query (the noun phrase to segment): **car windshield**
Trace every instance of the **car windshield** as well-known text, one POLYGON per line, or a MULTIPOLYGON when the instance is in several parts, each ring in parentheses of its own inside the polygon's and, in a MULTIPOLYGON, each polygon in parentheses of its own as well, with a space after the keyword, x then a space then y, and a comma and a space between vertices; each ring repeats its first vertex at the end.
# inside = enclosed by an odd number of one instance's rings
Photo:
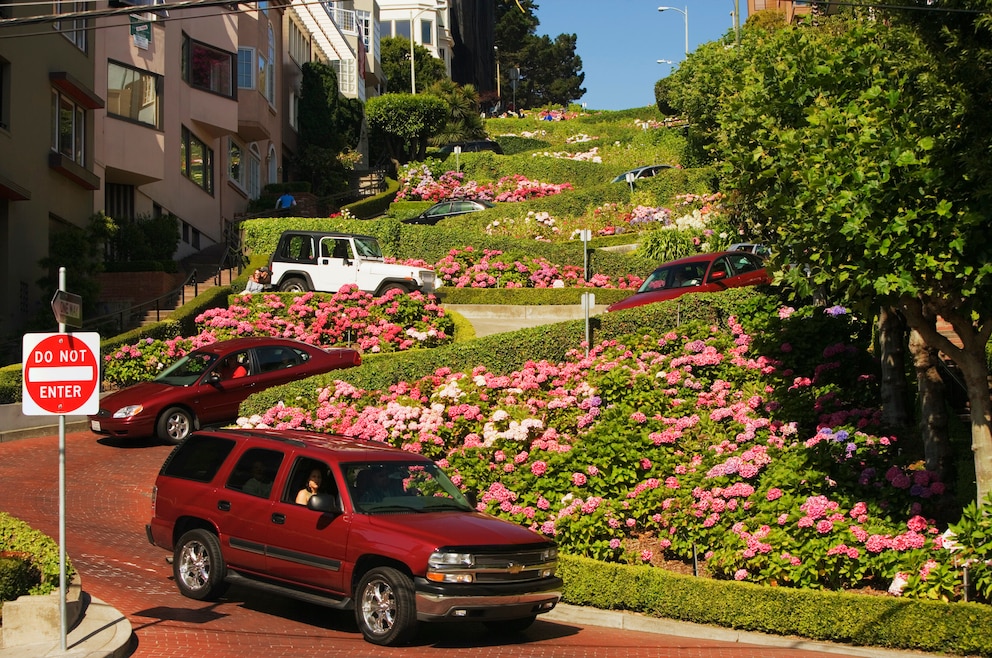
POLYGON ((667 283, 669 272, 669 268, 660 268, 651 273, 638 290, 637 292, 640 293, 664 289, 667 283))
POLYGON ((355 237, 355 244, 358 255, 363 258, 370 259, 382 259, 383 255, 380 246, 374 237, 355 237))
POLYGON ((349 493, 356 511, 365 514, 421 513, 447 511, 465 512, 474 510, 454 483, 433 463, 364 462, 344 464, 343 468, 348 484, 349 493))
POLYGON ((189 386, 196 382, 212 365, 217 359, 217 355, 201 352, 194 352, 183 357, 155 377, 153 381, 160 383, 177 386, 189 386))

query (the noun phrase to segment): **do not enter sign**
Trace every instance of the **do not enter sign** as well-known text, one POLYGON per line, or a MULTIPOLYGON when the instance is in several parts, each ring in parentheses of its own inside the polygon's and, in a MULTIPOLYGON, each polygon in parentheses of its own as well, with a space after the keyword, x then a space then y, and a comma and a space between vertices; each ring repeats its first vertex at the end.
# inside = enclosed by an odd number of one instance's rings
POLYGON ((29 415, 97 414, 99 410, 99 360, 100 338, 97 332, 81 332, 70 334, 25 334, 22 346, 23 379, 22 392, 22 414, 29 415))

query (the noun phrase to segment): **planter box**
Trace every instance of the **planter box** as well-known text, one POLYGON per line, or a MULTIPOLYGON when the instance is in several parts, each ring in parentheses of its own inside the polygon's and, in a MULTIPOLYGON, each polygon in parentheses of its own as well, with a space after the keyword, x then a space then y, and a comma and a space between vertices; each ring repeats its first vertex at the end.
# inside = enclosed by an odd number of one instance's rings
MULTIPOLYGON (((59 594, 57 590, 48 595, 22 596, 15 600, 3 603, 2 632, 0 639, 0 647, 5 648, 54 642, 59 642, 61 637, 59 594)), ((66 620, 67 630, 73 628, 79 620, 83 610, 81 583, 77 574, 68 585, 66 595, 66 620)))

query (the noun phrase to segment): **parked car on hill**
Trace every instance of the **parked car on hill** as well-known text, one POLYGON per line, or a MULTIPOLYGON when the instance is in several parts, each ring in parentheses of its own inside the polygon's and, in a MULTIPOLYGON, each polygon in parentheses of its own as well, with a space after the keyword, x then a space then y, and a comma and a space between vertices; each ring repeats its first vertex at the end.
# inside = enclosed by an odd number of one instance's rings
POLYGON ((609 306, 606 311, 617 311, 676 298, 687 293, 698 292, 717 292, 732 288, 770 283, 770 279, 759 256, 743 251, 725 251, 697 255, 663 264, 651 273, 635 294, 609 306))
POLYGON ((282 233, 276 249, 270 259, 271 282, 275 289, 285 292, 321 291, 335 293, 345 286, 354 285, 364 292, 380 296, 391 290, 399 290, 405 293, 418 291, 428 294, 435 292, 436 273, 428 268, 386 262, 376 238, 372 236, 319 231, 287 230, 282 233))
POLYGON ((343 348, 325 349, 290 339, 263 337, 248 337, 222 341, 196 349, 169 366, 151 381, 139 383, 102 397, 98 414, 88 416, 92 432, 104 436, 127 438, 156 438, 169 443, 181 443, 193 430, 207 425, 233 422, 237 417, 240 404, 252 394, 282 384, 338 369, 361 365, 361 356, 356 350, 343 348))
POLYGON ((453 216, 482 211, 495 206, 491 202, 475 199, 452 199, 438 202, 417 216, 403 220, 403 223, 425 225, 433 225, 442 219, 453 216))
POLYGON ((182 595, 197 600, 214 600, 231 583, 335 609, 353 611, 358 628, 369 643, 389 646, 410 642, 420 622, 480 622, 501 636, 526 630, 538 615, 552 610, 561 598, 562 580, 556 575, 557 547, 551 540, 527 528, 479 512, 431 459, 378 442, 297 430, 220 430, 193 434, 170 454, 158 474, 152 496, 152 519, 145 529, 149 542, 171 552, 174 581, 182 595))
POLYGON ((676 168, 672 165, 664 164, 653 164, 639 167, 623 173, 615 177, 611 182, 628 182, 628 175, 632 176, 631 181, 655 176, 660 172, 669 169, 676 168))

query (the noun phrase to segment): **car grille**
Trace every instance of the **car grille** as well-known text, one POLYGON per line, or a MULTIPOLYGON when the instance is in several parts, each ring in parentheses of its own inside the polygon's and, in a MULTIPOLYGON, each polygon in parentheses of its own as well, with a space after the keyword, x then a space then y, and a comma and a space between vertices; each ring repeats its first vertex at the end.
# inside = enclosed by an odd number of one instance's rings
POLYGON ((475 554, 475 565, 473 570, 476 574, 476 582, 521 582, 543 578, 542 572, 548 569, 555 570, 556 560, 547 560, 544 556, 546 551, 540 550, 493 554, 475 554))

